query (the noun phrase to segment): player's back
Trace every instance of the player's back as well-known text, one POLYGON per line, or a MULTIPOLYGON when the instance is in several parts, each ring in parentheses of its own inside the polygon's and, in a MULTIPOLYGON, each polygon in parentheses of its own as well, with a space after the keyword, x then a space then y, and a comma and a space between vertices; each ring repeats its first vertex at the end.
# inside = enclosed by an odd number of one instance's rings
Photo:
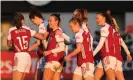
POLYGON ((27 52, 28 50, 29 45, 31 36, 31 33, 29 28, 25 26, 23 26, 19 29, 18 29, 15 27, 10 28, 10 33, 12 42, 14 46, 14 49, 15 53, 18 52, 27 52))

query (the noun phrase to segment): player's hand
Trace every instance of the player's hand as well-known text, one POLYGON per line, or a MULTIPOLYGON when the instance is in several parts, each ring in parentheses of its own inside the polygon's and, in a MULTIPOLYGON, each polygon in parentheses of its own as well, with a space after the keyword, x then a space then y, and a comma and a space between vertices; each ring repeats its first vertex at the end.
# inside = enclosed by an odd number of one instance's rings
POLYGON ((58 30, 57 32, 56 30, 56 34, 61 36, 63 33, 61 30, 58 30))
POLYGON ((69 55, 65 57, 65 61, 67 61, 71 58, 70 57, 69 55))
POLYGON ((49 32, 47 32, 43 34, 49 35, 49 32))
POLYGON ((51 52, 52 51, 44 51, 43 54, 45 56, 49 55, 51 52))
POLYGON ((127 60, 130 61, 132 60, 132 58, 130 54, 127 55, 127 60))

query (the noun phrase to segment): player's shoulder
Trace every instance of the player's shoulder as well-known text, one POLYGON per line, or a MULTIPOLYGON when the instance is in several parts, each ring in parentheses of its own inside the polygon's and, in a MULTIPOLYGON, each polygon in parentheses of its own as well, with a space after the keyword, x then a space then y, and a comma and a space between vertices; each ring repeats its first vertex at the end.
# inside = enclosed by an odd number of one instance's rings
POLYGON ((106 23, 104 27, 101 28, 101 31, 105 31, 109 29, 110 25, 106 23))
POLYGON ((79 32, 76 33, 75 36, 82 36, 82 35, 84 31, 83 29, 80 29, 79 32))
POLYGON ((55 30, 55 33, 62 32, 64 31, 60 28, 59 28, 55 30))
POLYGON ((10 32, 17 29, 15 26, 10 28, 9 27, 9 32, 10 32))
POLYGON ((29 30, 30 30, 30 27, 23 25, 22 28, 29 30))

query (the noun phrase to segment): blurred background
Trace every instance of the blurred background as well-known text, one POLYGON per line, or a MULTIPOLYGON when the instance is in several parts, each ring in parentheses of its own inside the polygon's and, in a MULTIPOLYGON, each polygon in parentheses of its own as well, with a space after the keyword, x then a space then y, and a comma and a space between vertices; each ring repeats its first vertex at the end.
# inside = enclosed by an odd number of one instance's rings
MULTIPOLYGON (((1 61, 0 59, 1 68, 0 75, 1 73, 2 80, 11 80, 12 76, 13 56, 13 48, 9 48, 7 45, 7 41, 8 29, 13 26, 12 23, 12 17, 14 12, 21 12, 24 16, 25 20, 25 24, 31 28, 37 31, 38 30, 36 26, 30 21, 29 17, 30 7, 32 6, 36 6, 42 14, 44 17, 45 21, 45 25, 49 24, 48 23, 47 21, 49 16, 53 13, 59 13, 61 16, 61 27, 67 35, 69 35, 72 39, 74 36, 74 35, 70 29, 68 24, 70 19, 71 19, 73 12, 76 9, 85 8, 88 10, 89 14, 88 13, 89 22, 88 22, 90 27, 91 33, 94 39, 93 47, 95 48, 97 45, 98 44, 100 35, 99 30, 99 26, 96 25, 95 16, 96 18, 96 13, 100 11, 104 11, 108 9, 110 9, 113 17, 115 18, 120 28, 121 35, 127 45, 129 50, 130 50, 132 57, 133 55, 133 2, 129 1, 53 1, 49 0, 45 1, 30 1, 26 0, 28 1, 1 1, 1 61)), ((133 71, 133 61, 126 61, 126 55, 122 48, 122 55, 124 60, 123 64, 123 68, 125 79, 126 80, 133 80, 133 75, 132 77, 133 71)), ((63 73, 64 80, 68 79, 71 80, 72 78, 72 74, 76 66, 76 57, 74 57, 69 61, 67 62, 67 66, 64 68, 63 73)), ((26 79, 29 80, 34 80, 34 75, 36 68, 36 63, 38 59, 35 53, 35 51, 33 51, 32 53, 31 51, 32 60, 32 64, 30 73, 26 75, 26 79)), ((96 64, 97 64, 99 60, 99 56, 98 54, 95 58, 95 60, 96 64)), ((74 45, 70 45, 69 47, 69 51, 71 51, 74 49, 74 45)), ((35 41, 34 37, 33 39, 32 37, 30 45, 34 43, 35 41)))

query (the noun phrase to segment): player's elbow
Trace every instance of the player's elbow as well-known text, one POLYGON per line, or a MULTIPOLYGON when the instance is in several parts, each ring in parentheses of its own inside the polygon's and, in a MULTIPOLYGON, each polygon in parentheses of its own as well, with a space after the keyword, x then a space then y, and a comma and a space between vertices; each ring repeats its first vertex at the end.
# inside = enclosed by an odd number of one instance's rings
POLYGON ((39 40, 36 44, 38 46, 41 44, 39 40))
POLYGON ((11 41, 7 41, 7 43, 8 47, 12 47, 12 42, 11 41))
POLYGON ((77 48, 76 51, 78 54, 81 50, 81 48, 77 48))

